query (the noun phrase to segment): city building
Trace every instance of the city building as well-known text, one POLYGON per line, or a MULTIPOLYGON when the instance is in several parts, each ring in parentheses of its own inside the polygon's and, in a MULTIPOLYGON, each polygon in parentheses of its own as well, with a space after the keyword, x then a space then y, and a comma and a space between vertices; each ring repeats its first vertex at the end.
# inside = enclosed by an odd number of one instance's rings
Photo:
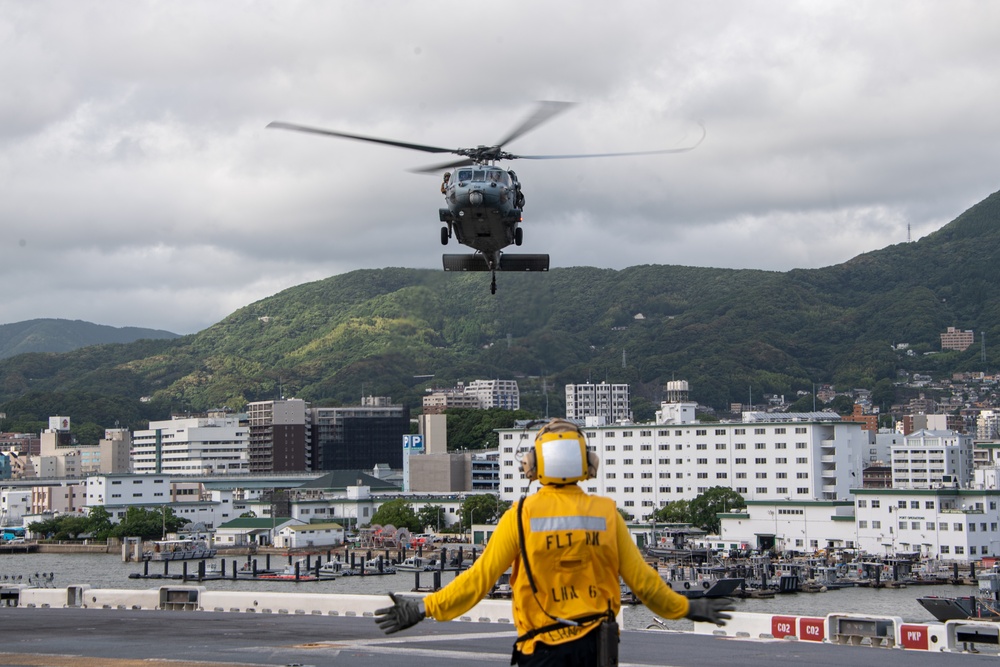
POLYGON ((133 435, 131 458, 133 472, 140 474, 200 475, 228 475, 249 473, 248 448, 248 427, 237 417, 219 414, 205 417, 178 417, 165 421, 151 421, 147 430, 136 431, 133 435))
POLYGON ((885 555, 918 554, 922 557, 956 561, 974 561, 985 555, 1000 555, 1000 489, 961 489, 957 488, 905 489, 855 489, 857 547, 866 552, 885 555))
POLYGON ((842 418, 846 421, 862 423, 864 429, 871 432, 877 432, 879 415, 876 413, 871 413, 865 412, 864 406, 860 404, 854 404, 852 415, 842 418))
POLYGON ((41 445, 39 435, 31 433, 0 433, 0 451, 5 452, 12 452, 22 455, 39 455, 41 452, 41 445))
POLYGON ((595 417, 600 423, 611 424, 631 420, 631 410, 628 384, 610 384, 603 382, 595 385, 591 383, 577 384, 567 384, 565 388, 566 406, 566 419, 583 422, 589 417, 595 417))
POLYGON ((76 514, 83 515, 86 510, 86 487, 83 481, 63 482, 56 484, 32 487, 30 513, 35 515, 52 514, 76 514))
POLYGON ((989 409, 980 411, 976 419, 976 436, 977 440, 990 440, 1000 438, 1000 410, 989 409))
POLYGON ((460 382, 454 388, 438 388, 431 390, 422 398, 422 410, 424 414, 440 414, 450 408, 479 409, 499 408, 509 410, 516 410, 520 408, 518 384, 515 380, 475 380, 466 385, 460 382))
POLYGON ((973 482, 973 437, 952 431, 920 430, 904 437, 902 443, 891 446, 891 463, 893 474, 892 488, 897 489, 915 489, 947 486, 959 488, 967 488, 973 482))
POLYGON ((517 382, 513 380, 495 380, 476 380, 465 386, 465 393, 476 397, 479 403, 479 407, 483 409, 496 408, 508 410, 520 410, 519 393, 517 382))
POLYGON ((313 407, 311 413, 311 420, 314 458, 313 469, 318 471, 371 469, 380 464, 386 464, 394 469, 401 469, 403 463, 402 444, 404 435, 410 432, 409 409, 402 406, 392 405, 389 399, 380 397, 366 397, 362 406, 346 407, 313 407))
POLYGON ((872 464, 865 467, 862 474, 862 488, 871 489, 883 489, 892 488, 892 466, 883 464, 872 464))
POLYGON ((279 548, 292 549, 330 547, 338 546, 344 544, 344 527, 337 523, 316 523, 302 524, 288 523, 276 531, 274 546, 279 548))
POLYGON ((947 327, 947 331, 940 334, 941 344, 942 350, 953 350, 964 351, 974 343, 974 332, 970 330, 961 331, 954 327, 947 327))
POLYGON ((855 526, 855 502, 851 499, 838 501, 748 501, 745 510, 720 514, 720 535, 716 538, 705 538, 712 548, 765 551, 811 553, 821 549, 856 549, 857 537, 855 526))
MULTIPOLYGON (((840 501, 850 499, 851 488, 860 484, 870 439, 860 423, 844 422, 834 413, 745 413, 740 423, 679 422, 656 424, 624 424, 584 428, 590 447, 599 455, 601 462, 597 479, 580 483, 589 492, 612 497, 620 507, 640 520, 669 502, 693 499, 713 486, 731 487, 747 500, 840 501)), ((536 431, 521 429, 501 429, 500 434, 500 497, 512 502, 528 491, 528 483, 521 475, 517 457, 532 445, 536 431)), ((665 403, 659 414, 684 414, 665 403)))
POLYGON ((283 399, 268 401, 251 402, 247 406, 249 437, 248 444, 249 470, 250 474, 265 474, 275 472, 306 471, 312 469, 312 449, 309 405, 301 399, 283 399))
POLYGON ((441 414, 449 408, 476 409, 481 407, 479 397, 474 394, 466 393, 464 384, 460 383, 456 388, 441 388, 433 390, 422 398, 422 408, 423 414, 441 414))

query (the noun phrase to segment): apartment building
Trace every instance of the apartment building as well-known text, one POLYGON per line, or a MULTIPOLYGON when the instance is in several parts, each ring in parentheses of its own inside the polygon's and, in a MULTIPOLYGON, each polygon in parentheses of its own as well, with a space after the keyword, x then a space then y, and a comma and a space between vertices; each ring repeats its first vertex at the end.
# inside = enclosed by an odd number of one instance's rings
POLYGON ((458 383, 456 387, 435 389, 422 398, 423 414, 440 414, 449 408, 480 409, 498 408, 509 410, 520 410, 519 389, 516 380, 475 380, 468 384, 458 383))
MULTIPOLYGON (((837 414, 821 413, 744 413, 741 423, 682 422, 666 424, 622 424, 584 428, 589 445, 602 459, 597 479, 580 483, 589 492, 608 496, 639 521, 668 502, 693 499, 715 485, 732 488, 747 500, 837 501, 850 499, 851 488, 860 484, 870 439, 860 423, 843 422, 837 414)), ((536 432, 519 429, 502 429, 500 433, 500 497, 512 502, 529 490, 518 465, 519 452, 531 447, 536 432)), ((668 410, 665 405, 660 414, 687 414, 685 410, 668 410)))
POLYGON ((929 488, 945 486, 966 487, 973 481, 973 440, 971 436, 948 430, 919 430, 904 437, 903 442, 891 445, 892 485, 893 489, 908 489, 929 488))
POLYGON ((629 390, 628 384, 610 384, 602 382, 598 384, 585 383, 581 384, 567 384, 565 388, 566 408, 566 419, 583 422, 588 418, 596 418, 596 421, 608 424, 631 420, 631 412, 629 390))
POLYGON ((309 404, 300 399, 282 399, 269 401, 250 402, 247 407, 248 427, 248 461, 250 474, 265 474, 273 472, 306 471, 312 469, 312 449, 309 404))
POLYGON ((218 415, 205 417, 178 417, 164 421, 151 421, 147 430, 136 431, 133 435, 131 458, 133 472, 142 474, 203 475, 230 475, 249 474, 249 429, 238 417, 218 415))
POLYGON ((942 350, 955 350, 964 351, 974 343, 974 332, 971 330, 959 330, 955 327, 947 327, 946 332, 940 334, 941 344, 942 350))
POLYGON ((518 384, 515 380, 476 380, 465 386, 465 394, 475 396, 481 409, 497 408, 508 410, 516 410, 520 409, 518 384))

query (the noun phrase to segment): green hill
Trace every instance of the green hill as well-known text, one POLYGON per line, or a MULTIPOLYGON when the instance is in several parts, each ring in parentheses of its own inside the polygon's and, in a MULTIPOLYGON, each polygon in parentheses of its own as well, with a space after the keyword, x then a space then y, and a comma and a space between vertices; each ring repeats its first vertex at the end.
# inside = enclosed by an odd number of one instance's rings
POLYGON ((134 327, 114 327, 76 320, 56 319, 35 319, 9 324, 0 324, 0 359, 32 352, 66 352, 88 346, 115 343, 128 343, 143 339, 175 339, 179 335, 166 331, 134 327))
POLYGON ((899 370, 931 372, 983 369, 979 349, 908 357, 890 348, 895 343, 909 343, 918 353, 939 351, 939 334, 949 325, 986 333, 987 341, 1000 339, 1000 283, 994 267, 1000 265, 1000 193, 994 194, 927 238, 865 254, 838 266, 785 273, 651 265, 612 270, 581 267, 554 270, 546 274, 499 274, 497 295, 489 296, 488 274, 459 274, 396 268, 357 271, 289 289, 247 306, 200 333, 176 339, 87 348, 59 355, 24 354, 0 362, 0 405, 32 392, 80 392, 149 398, 150 405, 177 410, 233 406, 282 394, 327 403, 356 403, 362 395, 386 395, 416 408, 432 374, 435 387, 483 377, 518 378, 524 407, 560 415, 563 383, 588 381, 630 382, 637 414, 648 413, 661 397, 662 384, 673 378, 690 380, 694 400, 719 407, 768 393, 793 394, 823 381, 858 388, 896 377, 899 370))

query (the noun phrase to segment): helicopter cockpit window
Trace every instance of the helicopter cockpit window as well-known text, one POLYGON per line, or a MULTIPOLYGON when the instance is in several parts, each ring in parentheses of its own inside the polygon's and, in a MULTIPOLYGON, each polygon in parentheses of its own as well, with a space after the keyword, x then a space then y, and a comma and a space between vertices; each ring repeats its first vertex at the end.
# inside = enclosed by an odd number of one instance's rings
POLYGON ((472 180, 477 182, 481 182, 485 180, 485 170, 475 170, 473 176, 472 180))
POLYGON ((472 170, 460 170, 458 173, 458 181, 467 181, 471 180, 472 176, 472 170))
POLYGON ((489 174, 489 180, 498 184, 503 185, 509 186, 510 184, 506 172, 497 170, 499 171, 491 171, 489 174))

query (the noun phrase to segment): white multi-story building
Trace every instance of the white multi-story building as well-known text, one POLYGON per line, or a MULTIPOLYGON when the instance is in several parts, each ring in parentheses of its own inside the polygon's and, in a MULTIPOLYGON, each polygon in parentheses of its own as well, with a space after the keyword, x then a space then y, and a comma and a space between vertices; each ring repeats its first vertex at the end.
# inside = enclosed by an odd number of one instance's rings
POLYGON ((87 509, 98 506, 104 507, 115 521, 122 520, 130 506, 154 510, 169 507, 174 515, 191 523, 200 523, 209 528, 220 525, 237 517, 247 508, 247 502, 240 500, 243 492, 233 489, 207 489, 200 482, 182 481, 172 481, 171 476, 163 474, 116 474, 112 475, 94 475, 87 478, 84 501, 87 509))
POLYGON ((977 560, 983 555, 1000 555, 1000 489, 967 489, 945 488, 923 489, 855 489, 857 546, 866 552, 882 554, 917 553, 925 557, 959 561, 977 560))
POLYGON ((17 526, 23 524, 23 517, 31 513, 31 507, 32 493, 31 489, 17 488, 12 488, 0 490, 0 526, 17 526))
POLYGON ((743 510, 721 514, 720 536, 706 538, 706 546, 719 549, 754 549, 763 551, 774 550, 779 553, 791 551, 810 553, 822 549, 856 548, 857 536, 855 520, 855 504, 852 500, 834 501, 749 501, 743 510))
MULTIPOLYGON (((720 423, 623 424, 584 428, 589 445, 602 459, 597 479, 580 483, 588 492, 609 496, 623 509, 640 520, 669 502, 693 499, 713 486, 731 487, 747 500, 839 501, 849 500, 852 487, 859 485, 869 440, 860 423, 844 422, 834 413, 783 414, 745 413, 743 423, 720 423)), ((530 448, 536 432, 522 429, 504 429, 500 432, 500 493, 503 500, 513 501, 528 491, 528 483, 520 473, 519 452, 530 448)))
POLYGON ((629 389, 629 384, 609 384, 603 382, 595 385, 590 383, 578 384, 567 384, 565 388, 566 406, 566 419, 583 422, 589 417, 593 417, 607 424, 631 420, 629 389))
POLYGON ((965 488, 973 482, 973 440, 971 436, 948 430, 937 431, 921 430, 905 436, 902 443, 891 445, 892 485, 894 489, 914 489, 956 485, 965 488))
POLYGON ((483 409, 494 408, 509 410, 516 410, 520 409, 518 384, 513 380, 500 380, 476 380, 465 386, 465 394, 475 396, 479 403, 479 407, 483 409))
POLYGON ((248 456, 249 428, 234 416, 178 418, 167 421, 154 421, 149 423, 149 429, 134 432, 131 453, 132 471, 139 474, 167 474, 178 475, 247 474, 249 470, 248 456))
POLYGON ((989 440, 996 439, 1000 434, 1000 411, 994 410, 983 410, 977 417, 977 422, 976 437, 980 440, 989 440))

